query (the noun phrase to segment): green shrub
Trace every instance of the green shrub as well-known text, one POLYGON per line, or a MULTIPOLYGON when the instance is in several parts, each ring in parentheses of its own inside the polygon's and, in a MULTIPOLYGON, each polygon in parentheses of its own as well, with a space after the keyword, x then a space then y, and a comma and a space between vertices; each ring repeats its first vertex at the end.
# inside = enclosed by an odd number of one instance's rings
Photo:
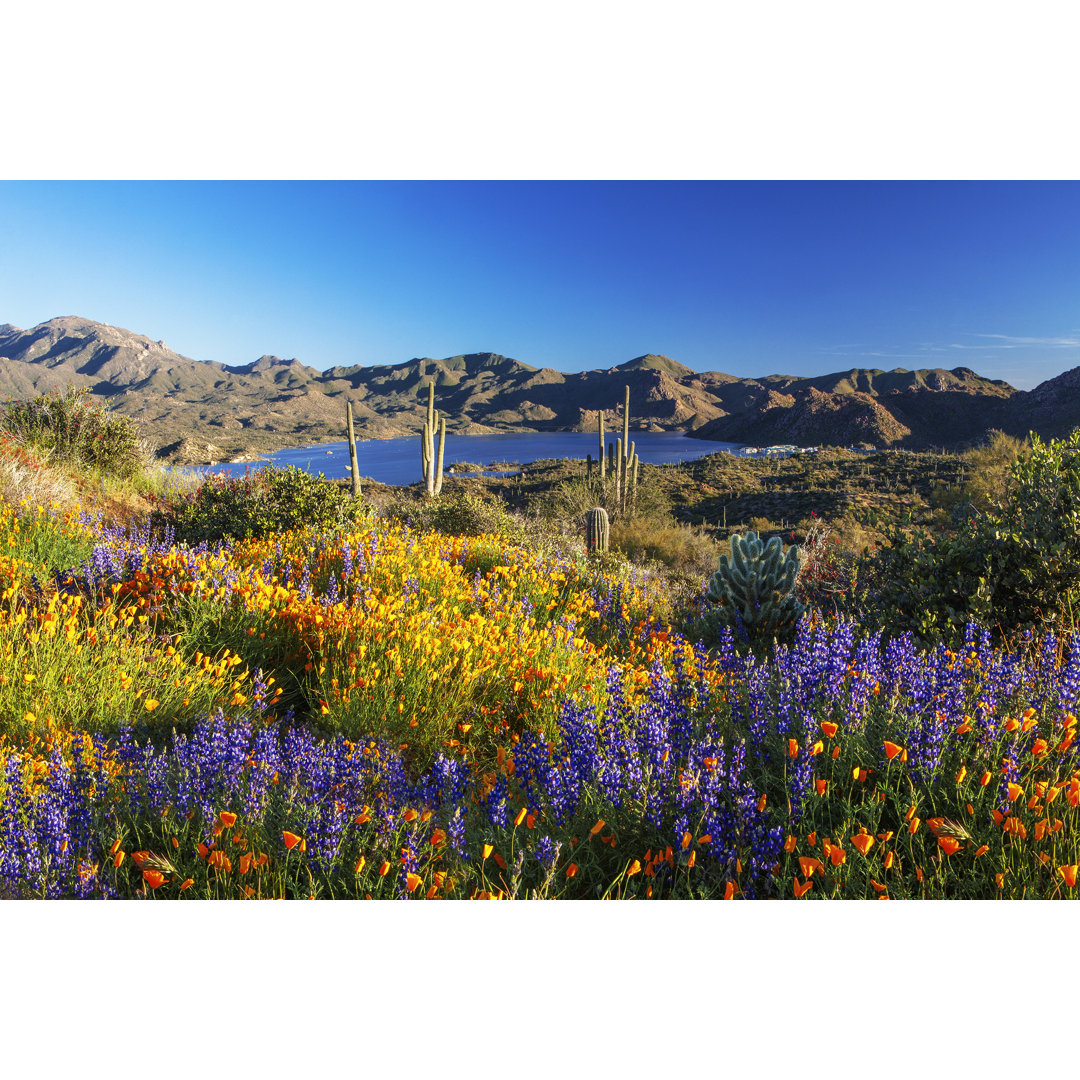
POLYGON ((138 423, 133 419, 110 410, 90 396, 89 390, 69 387, 64 394, 52 393, 25 401, 8 402, 3 410, 2 427, 13 436, 46 453, 51 463, 112 474, 123 479, 129 479, 139 474, 151 461, 149 448, 140 436, 138 423))
POLYGON ((501 498, 484 494, 479 490, 467 486, 454 484, 445 486, 439 495, 431 499, 420 500, 401 498, 387 506, 386 515, 401 521, 413 528, 439 532, 447 535, 466 536, 497 534, 514 541, 521 541, 525 539, 521 524, 510 512, 501 498))
POLYGON ((878 560, 884 583, 876 599, 881 622, 892 631, 912 630, 926 641, 938 636, 954 640, 972 618, 1005 634, 1021 628, 1040 626, 1074 628, 1080 607, 1080 432, 1078 428, 1066 439, 1043 443, 1033 433, 1030 453, 1017 457, 1010 468, 1006 490, 992 511, 984 514, 966 503, 958 507, 950 527, 896 541, 893 547, 882 551, 878 560))
POLYGON ((365 504, 353 499, 347 490, 326 481, 322 474, 313 476, 293 466, 284 469, 264 468, 240 477, 212 475, 197 489, 151 517, 155 532, 171 526, 177 540, 191 544, 253 538, 264 538, 272 534, 305 527, 324 530, 347 526, 365 518, 368 512, 365 504))
POLYGON ((611 525, 610 546, 635 562, 654 562, 662 566, 669 573, 701 583, 709 575, 716 563, 718 554, 716 544, 708 535, 697 529, 659 518, 635 514, 611 525))

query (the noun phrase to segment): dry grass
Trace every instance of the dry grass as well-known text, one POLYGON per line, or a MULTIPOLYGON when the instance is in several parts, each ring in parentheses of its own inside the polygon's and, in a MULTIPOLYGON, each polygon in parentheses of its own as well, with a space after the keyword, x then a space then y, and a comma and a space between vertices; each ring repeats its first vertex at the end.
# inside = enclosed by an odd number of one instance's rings
POLYGON ((15 507, 24 502, 34 509, 57 505, 64 510, 74 509, 78 505, 79 497, 77 485, 69 476, 58 470, 41 465, 30 455, 0 452, 0 499, 15 507))

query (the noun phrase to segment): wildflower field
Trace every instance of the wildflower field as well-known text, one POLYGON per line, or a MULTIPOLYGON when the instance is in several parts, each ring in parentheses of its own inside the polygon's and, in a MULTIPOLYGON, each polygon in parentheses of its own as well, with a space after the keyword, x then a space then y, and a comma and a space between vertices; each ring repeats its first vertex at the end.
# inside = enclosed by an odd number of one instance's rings
POLYGON ((5 503, 0 508, 0 893, 13 898, 818 898, 1067 898, 1076 894, 1080 846, 1080 772, 1076 741, 1080 635, 1029 631, 1003 644, 973 623, 952 647, 864 629, 841 614, 807 609, 789 643, 758 651, 743 648, 729 629, 708 647, 678 634, 670 597, 653 580, 609 572, 581 553, 544 554, 496 535, 453 537, 378 519, 191 546, 143 523, 119 529, 88 513, 5 503))

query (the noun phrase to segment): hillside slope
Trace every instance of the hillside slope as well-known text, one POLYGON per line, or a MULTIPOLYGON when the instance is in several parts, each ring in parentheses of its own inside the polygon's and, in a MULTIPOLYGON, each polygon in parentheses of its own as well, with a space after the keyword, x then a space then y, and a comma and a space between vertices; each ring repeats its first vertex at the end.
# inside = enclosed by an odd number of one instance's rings
POLYGON ((615 367, 572 374, 536 367, 496 353, 477 353, 437 359, 424 357, 393 365, 337 366, 322 372, 297 360, 265 355, 247 364, 228 365, 191 359, 142 334, 76 317, 63 317, 26 330, 0 324, 0 396, 22 398, 72 385, 86 388, 122 412, 139 419, 164 457, 194 463, 343 437, 345 400, 353 402, 358 435, 367 439, 417 434, 424 418, 427 382, 435 380, 437 402, 451 432, 594 430, 601 411, 610 425, 617 421, 626 385, 630 387, 632 425, 635 430, 681 430, 708 439, 764 444, 791 442, 806 445, 865 443, 881 447, 965 446, 991 428, 1056 435, 1080 423, 1080 367, 1025 393, 964 368, 908 371, 857 369, 810 378, 777 375, 745 380, 719 372, 697 372, 664 355, 646 354, 615 367))

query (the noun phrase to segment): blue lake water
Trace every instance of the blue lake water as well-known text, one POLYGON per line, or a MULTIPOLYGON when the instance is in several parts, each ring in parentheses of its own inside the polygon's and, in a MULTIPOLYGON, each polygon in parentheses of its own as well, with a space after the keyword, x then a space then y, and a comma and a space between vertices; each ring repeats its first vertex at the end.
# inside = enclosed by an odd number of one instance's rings
MULTIPOLYGON (((554 433, 516 433, 481 435, 446 435, 443 469, 447 471, 460 462, 485 466, 501 463, 517 466, 544 459, 570 458, 584 460, 589 453, 597 459, 598 433, 558 432, 554 433)), ((378 440, 356 440, 360 476, 390 485, 405 485, 421 481, 420 436, 378 440)), ((680 433, 660 432, 630 432, 639 459, 648 464, 668 464, 700 458, 716 452, 736 450, 741 444, 694 439, 680 433)), ((343 478, 351 474, 347 441, 341 441, 283 450, 267 455, 268 462, 280 468, 292 465, 312 474, 322 473, 329 478, 343 478)), ((238 475, 259 467, 261 462, 220 464, 203 471, 238 475)), ((618 433, 607 440, 614 444, 618 433)), ((489 475, 497 470, 485 470, 489 475)))

